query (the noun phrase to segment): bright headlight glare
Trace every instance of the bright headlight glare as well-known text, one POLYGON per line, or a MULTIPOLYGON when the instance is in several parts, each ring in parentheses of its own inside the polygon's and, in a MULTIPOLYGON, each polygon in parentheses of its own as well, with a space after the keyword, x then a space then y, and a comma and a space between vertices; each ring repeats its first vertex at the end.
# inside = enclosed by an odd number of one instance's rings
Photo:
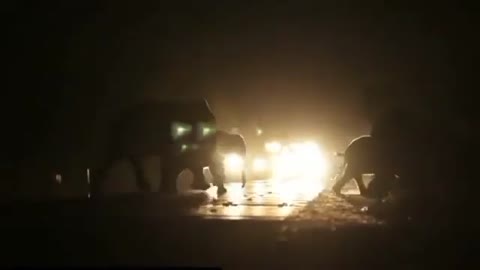
POLYGON ((216 131, 216 127, 214 123, 200 123, 199 125, 200 137, 203 138, 213 135, 216 131))
POLYGON ((182 137, 189 134, 191 131, 192 133, 192 127, 191 125, 186 123, 174 122, 171 127, 172 137, 175 139, 182 137))
POLYGON ((282 147, 282 145, 278 142, 274 141, 272 142, 267 142, 265 145, 265 150, 268 152, 273 153, 277 153, 281 151, 282 147))
POLYGON ((225 155, 224 162, 225 169, 231 171, 235 171, 242 170, 244 166, 244 160, 241 156, 237 154, 232 153, 230 154, 225 155))
POLYGON ((302 176, 306 178, 316 178, 324 176, 328 166, 323 153, 318 145, 312 142, 305 142, 303 143, 293 143, 284 148, 275 161, 275 173, 279 178, 287 177, 302 176))
POLYGON ((253 169, 256 171, 262 171, 266 170, 267 166, 267 161, 265 159, 261 158, 255 158, 253 161, 253 169))

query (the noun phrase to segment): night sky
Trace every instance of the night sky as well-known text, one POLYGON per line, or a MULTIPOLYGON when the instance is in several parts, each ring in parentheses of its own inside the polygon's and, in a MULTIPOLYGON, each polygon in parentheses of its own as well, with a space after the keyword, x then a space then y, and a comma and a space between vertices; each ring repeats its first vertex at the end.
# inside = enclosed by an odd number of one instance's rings
POLYGON ((3 52, 8 74, 2 103, 3 141, 10 159, 15 155, 20 158, 33 153, 59 152, 78 153, 93 149, 111 115, 131 102, 152 96, 166 98, 177 96, 207 97, 223 127, 252 125, 258 118, 279 128, 292 127, 343 136, 349 134, 358 135, 369 131, 369 118, 383 104, 389 104, 393 101, 427 110, 468 113, 471 100, 463 96, 475 87, 467 84, 473 74, 469 67, 476 43, 470 40, 474 35, 473 8, 439 4, 419 6, 368 5, 354 0, 352 6, 340 0, 331 5, 293 1, 175 1, 175 6, 163 1, 9 1, 2 5, 2 17, 7 20, 3 52))

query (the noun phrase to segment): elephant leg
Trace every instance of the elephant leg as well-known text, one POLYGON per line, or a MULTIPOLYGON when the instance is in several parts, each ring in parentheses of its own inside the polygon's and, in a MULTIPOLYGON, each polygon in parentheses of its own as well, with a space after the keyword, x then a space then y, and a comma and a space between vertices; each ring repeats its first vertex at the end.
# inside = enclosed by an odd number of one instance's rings
POLYGON ((388 194, 391 190, 394 176, 386 175, 382 174, 377 176, 370 182, 367 193, 368 193, 368 197, 376 199, 382 199, 388 195, 388 194))
POLYGON ((337 181, 332 188, 333 191, 338 194, 341 194, 341 191, 344 186, 348 183, 348 181, 352 179, 353 175, 351 167, 349 164, 345 164, 342 174, 342 175, 338 181, 337 179, 337 181))
POLYGON ((151 191, 151 186, 147 179, 145 175, 145 171, 143 165, 144 158, 139 156, 130 156, 129 159, 133 167, 134 171, 136 184, 137 188, 141 191, 151 191))
POLYGON ((356 183, 360 193, 360 195, 365 196, 368 194, 367 188, 364 183, 363 181, 362 174, 358 174, 353 177, 353 178, 356 183))
POLYGON ((100 196, 104 191, 104 184, 106 179, 107 173, 113 166, 113 165, 116 161, 121 159, 121 155, 117 152, 114 152, 109 155, 105 163, 100 167, 91 171, 89 187, 90 193, 92 197, 100 196))
POLYGON ((210 184, 206 182, 205 175, 204 177, 203 171, 203 167, 199 166, 195 166, 195 167, 189 169, 192 171, 193 177, 192 189, 194 189, 207 190, 209 187, 210 189, 210 184))
POLYGON ((171 194, 177 192, 176 181, 181 169, 178 165, 174 164, 174 162, 164 162, 163 164, 162 162, 161 173, 161 182, 159 187, 159 191, 165 193, 171 194))
POLYGON ((224 185, 226 177, 224 167, 222 162, 217 161, 213 161, 209 166, 213 179, 213 184, 218 187, 217 188, 217 195, 221 195, 227 192, 227 191, 224 185))
POLYGON ((241 176, 242 184, 242 188, 245 187, 246 183, 247 179, 246 181, 246 170, 247 169, 243 168, 241 176))

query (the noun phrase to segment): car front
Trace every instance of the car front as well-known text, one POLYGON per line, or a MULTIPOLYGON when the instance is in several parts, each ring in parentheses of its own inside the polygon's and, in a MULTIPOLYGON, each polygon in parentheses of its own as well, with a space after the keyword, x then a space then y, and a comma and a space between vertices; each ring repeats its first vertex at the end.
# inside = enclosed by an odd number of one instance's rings
POLYGON ((271 140, 264 143, 263 150, 252 153, 250 157, 249 164, 251 176, 258 179, 266 178, 283 179, 297 178, 314 177, 316 178, 325 176, 328 171, 328 161, 323 150, 319 144, 312 140, 287 140, 283 141, 277 140, 271 140))

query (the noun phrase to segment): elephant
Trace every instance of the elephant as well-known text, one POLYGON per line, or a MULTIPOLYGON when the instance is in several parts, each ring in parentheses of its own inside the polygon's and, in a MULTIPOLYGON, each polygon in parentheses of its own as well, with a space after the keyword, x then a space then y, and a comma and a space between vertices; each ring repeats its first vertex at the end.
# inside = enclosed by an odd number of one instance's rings
MULTIPOLYGON (((141 191, 153 191, 151 186, 146 180, 144 171, 141 165, 145 157, 152 156, 159 156, 161 160, 161 168, 162 182, 158 191, 169 193, 176 193, 175 179, 184 168, 201 168, 210 165, 216 151, 216 119, 206 99, 194 99, 190 100, 180 100, 164 101, 152 100, 140 103, 124 110, 114 122, 111 129, 106 162, 93 173, 91 184, 91 196, 102 194, 103 185, 106 171, 113 166, 114 162, 126 158, 133 166, 135 175, 136 185, 141 191)), ((198 170, 193 170, 194 176, 193 186, 207 188, 207 183, 201 182, 203 178, 198 176, 198 170)))

